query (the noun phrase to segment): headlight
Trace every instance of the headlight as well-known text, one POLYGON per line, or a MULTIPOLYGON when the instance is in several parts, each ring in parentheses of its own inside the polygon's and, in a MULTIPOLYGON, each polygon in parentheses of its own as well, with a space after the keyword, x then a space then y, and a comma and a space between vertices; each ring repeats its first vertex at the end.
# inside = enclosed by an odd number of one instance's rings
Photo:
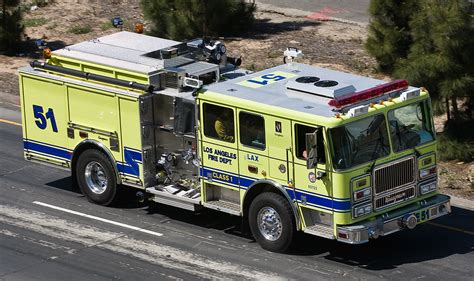
POLYGON ((371 188, 369 187, 370 188, 366 188, 356 191, 353 192, 353 198, 355 202, 362 201, 362 200, 370 198, 371 194, 371 188))
POLYGON ((437 183, 436 181, 425 184, 424 184, 420 186, 420 192, 422 195, 436 190, 437 188, 437 183))
POLYGON ((431 176, 437 173, 437 170, 435 165, 434 167, 430 167, 430 168, 423 169, 419 171, 420 179, 427 178, 425 177, 431 176))
POLYGON ((353 214, 354 218, 355 218, 366 215, 372 212, 372 204, 365 204, 360 206, 354 207, 353 212, 353 214))

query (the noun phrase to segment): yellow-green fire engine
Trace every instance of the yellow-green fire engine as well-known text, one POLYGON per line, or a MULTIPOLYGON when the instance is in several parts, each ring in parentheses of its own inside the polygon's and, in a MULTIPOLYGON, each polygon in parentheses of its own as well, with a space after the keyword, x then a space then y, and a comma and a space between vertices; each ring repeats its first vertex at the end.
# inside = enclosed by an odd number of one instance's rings
POLYGON ((265 249, 282 252, 287 249, 298 231, 353 244, 363 243, 447 214, 450 210, 450 198, 437 193, 436 142, 429 96, 425 89, 410 86, 403 79, 389 82, 293 62, 302 53, 298 50, 289 48, 285 53, 285 64, 257 72, 251 72, 238 68, 241 60, 227 56, 226 46, 221 42, 197 38, 185 43, 126 32, 121 32, 53 51, 45 61, 35 61, 19 70, 22 108, 24 153, 25 159, 68 169, 84 194, 90 201, 104 205, 112 204, 123 186, 136 187, 138 195, 160 203, 190 210, 209 208, 241 217, 247 222, 254 237, 265 249))

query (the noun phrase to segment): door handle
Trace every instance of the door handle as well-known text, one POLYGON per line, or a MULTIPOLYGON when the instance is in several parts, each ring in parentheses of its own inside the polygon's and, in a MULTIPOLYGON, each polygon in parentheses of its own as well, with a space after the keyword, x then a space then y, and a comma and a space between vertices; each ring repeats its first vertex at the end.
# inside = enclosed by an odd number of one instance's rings
POLYGON ((251 173, 258 174, 258 167, 252 165, 248 165, 248 171, 251 173))

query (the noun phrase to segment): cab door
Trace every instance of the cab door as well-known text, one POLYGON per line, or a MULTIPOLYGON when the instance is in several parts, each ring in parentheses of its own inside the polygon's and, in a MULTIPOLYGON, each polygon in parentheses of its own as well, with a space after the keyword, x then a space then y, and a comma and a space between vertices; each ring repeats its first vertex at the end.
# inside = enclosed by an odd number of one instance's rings
POLYGON ((200 129, 202 133, 200 134, 201 156, 202 165, 200 173, 206 183, 238 191, 239 189, 239 167, 237 154, 236 125, 236 108, 217 104, 205 101, 201 103, 200 118, 200 129))
POLYGON ((269 155, 269 174, 272 179, 280 183, 284 186, 288 186, 293 180, 293 173, 292 171, 293 163, 291 151, 292 143, 292 136, 291 121, 280 117, 271 116, 267 116, 266 120, 266 126, 267 144, 269 155))
POLYGON ((332 191, 331 187, 327 180, 327 176, 323 177, 324 173, 328 173, 326 165, 326 160, 324 131, 324 127, 320 127, 296 122, 292 122, 293 126, 293 144, 294 172, 295 178, 294 180, 296 197, 300 204, 321 209, 328 211, 332 211, 333 208, 332 191), (317 129, 318 153, 318 162, 315 168, 308 169, 306 164, 309 151, 306 151, 306 133, 314 133, 317 129))
POLYGON ((268 148, 265 131, 265 116, 263 115, 240 109, 238 111, 238 138, 240 182, 241 189, 246 189, 255 181, 259 179, 263 179, 268 177, 269 171, 268 148))

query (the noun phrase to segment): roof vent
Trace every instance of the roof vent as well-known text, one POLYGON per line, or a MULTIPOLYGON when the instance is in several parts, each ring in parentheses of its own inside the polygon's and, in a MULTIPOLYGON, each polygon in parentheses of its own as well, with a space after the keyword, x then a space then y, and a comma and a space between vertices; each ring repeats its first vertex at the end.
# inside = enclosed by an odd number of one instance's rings
POLYGON ((319 77, 313 76, 301 76, 303 77, 298 77, 295 81, 299 83, 314 83, 319 81, 320 79, 319 77))
MULTIPOLYGON (((327 98, 336 99, 347 95, 356 92, 355 86, 346 84, 331 80, 321 80, 314 82, 302 82, 297 80, 291 80, 286 83, 287 93, 288 96, 291 97, 307 100, 314 102, 318 102, 319 101, 327 103, 327 98)), ((308 80, 313 79, 318 77, 305 76, 300 78, 305 78, 302 80, 308 80)))
POLYGON ((323 80, 319 81, 315 83, 314 82, 314 86, 321 87, 333 87, 339 84, 337 81, 331 80, 323 80))

